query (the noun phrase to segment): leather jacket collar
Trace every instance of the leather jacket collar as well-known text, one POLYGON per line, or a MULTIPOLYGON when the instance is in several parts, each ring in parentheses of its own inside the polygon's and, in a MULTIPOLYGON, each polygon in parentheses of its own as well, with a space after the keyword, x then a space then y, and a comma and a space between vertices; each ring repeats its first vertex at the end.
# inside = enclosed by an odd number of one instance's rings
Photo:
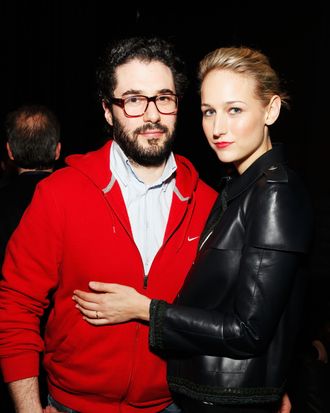
POLYGON ((227 193, 227 201, 230 201, 238 196, 247 189, 262 175, 268 170, 275 170, 277 165, 285 163, 285 156, 284 151, 283 144, 277 143, 273 145, 272 149, 268 151, 261 156, 241 175, 236 176, 235 178, 229 179, 227 185, 226 189, 227 193))

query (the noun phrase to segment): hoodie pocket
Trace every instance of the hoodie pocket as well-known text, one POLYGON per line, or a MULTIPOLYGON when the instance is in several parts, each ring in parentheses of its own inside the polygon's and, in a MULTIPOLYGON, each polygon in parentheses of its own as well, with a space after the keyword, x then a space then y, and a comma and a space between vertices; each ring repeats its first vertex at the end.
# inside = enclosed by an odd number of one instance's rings
POLYGON ((89 335, 86 328, 86 322, 81 319, 76 322, 74 326, 70 330, 65 337, 62 342, 58 343, 57 347, 53 353, 52 360, 55 362, 64 362, 67 358, 72 356, 79 345, 87 341, 89 335))
POLYGON ((68 332, 66 336, 51 353, 45 354, 45 366, 49 374, 52 383, 66 390, 78 394, 82 393, 103 395, 111 400, 123 398, 129 386, 133 363, 132 357, 135 334, 134 323, 128 323, 120 325, 102 326, 93 326, 81 319, 68 332))

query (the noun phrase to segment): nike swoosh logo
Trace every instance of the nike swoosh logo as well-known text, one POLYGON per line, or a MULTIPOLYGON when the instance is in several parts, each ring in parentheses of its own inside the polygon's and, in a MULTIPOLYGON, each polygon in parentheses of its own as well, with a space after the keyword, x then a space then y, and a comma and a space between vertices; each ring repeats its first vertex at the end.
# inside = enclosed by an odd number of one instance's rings
POLYGON ((198 236, 192 237, 188 236, 188 241, 192 241, 200 237, 198 236))

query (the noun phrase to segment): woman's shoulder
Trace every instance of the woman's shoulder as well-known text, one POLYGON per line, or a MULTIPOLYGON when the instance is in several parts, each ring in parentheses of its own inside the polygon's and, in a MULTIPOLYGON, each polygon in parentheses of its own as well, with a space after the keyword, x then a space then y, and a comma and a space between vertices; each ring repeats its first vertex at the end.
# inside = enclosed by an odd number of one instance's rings
POLYGON ((279 165, 274 165, 264 170, 262 175, 256 183, 254 190, 255 192, 255 197, 264 203, 272 202, 275 195, 278 202, 284 202, 289 203, 288 208, 294 209, 297 203, 301 206, 305 206, 308 210, 311 202, 310 195, 304 182, 301 176, 285 164, 277 164, 279 165))
POLYGON ((298 251, 306 251, 310 243, 313 225, 313 213, 311 201, 307 190, 302 180, 299 175, 281 163, 277 168, 267 170, 256 182, 251 192, 246 213, 246 218, 248 231, 257 244, 262 245, 272 245, 273 247, 281 250, 290 249, 298 251))

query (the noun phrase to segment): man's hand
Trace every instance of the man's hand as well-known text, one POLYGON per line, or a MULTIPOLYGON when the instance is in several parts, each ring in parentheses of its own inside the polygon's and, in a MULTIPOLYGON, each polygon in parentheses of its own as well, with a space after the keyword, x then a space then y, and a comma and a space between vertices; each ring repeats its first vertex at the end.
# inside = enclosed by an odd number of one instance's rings
POLYGON ((56 409, 57 408, 51 406, 47 406, 43 411, 43 413, 62 413, 60 412, 56 409))

